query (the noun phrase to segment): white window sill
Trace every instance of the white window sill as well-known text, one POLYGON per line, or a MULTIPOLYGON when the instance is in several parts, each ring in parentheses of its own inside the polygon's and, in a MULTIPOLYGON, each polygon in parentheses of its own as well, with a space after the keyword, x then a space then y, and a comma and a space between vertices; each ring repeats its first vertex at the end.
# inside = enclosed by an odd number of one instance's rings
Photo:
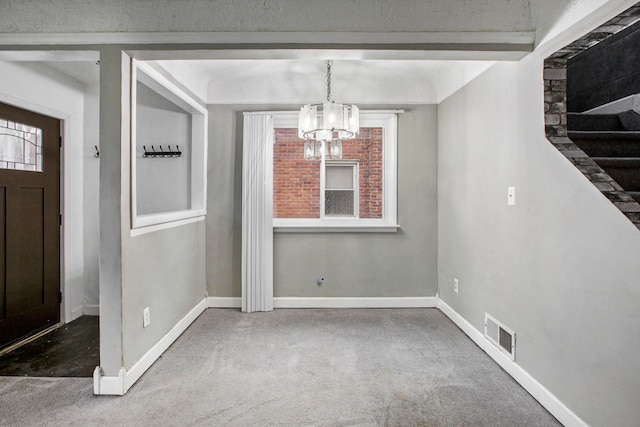
POLYGON ((378 221, 358 220, 334 220, 330 219, 324 220, 304 220, 273 219, 273 231, 277 233, 335 233, 339 232, 346 233, 368 233, 397 232, 400 227, 398 224, 378 221))
POLYGON ((205 220, 206 210, 201 209, 188 210, 171 212, 160 214, 153 214, 136 216, 133 220, 133 225, 130 234, 132 237, 144 234, 181 226, 194 222, 205 220))

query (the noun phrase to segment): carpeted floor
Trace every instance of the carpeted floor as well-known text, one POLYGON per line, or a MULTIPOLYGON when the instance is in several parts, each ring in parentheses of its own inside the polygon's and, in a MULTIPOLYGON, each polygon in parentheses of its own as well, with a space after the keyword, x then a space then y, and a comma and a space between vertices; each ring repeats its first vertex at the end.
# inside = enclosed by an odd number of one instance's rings
POLYGON ((208 309, 200 317, 123 397, 92 396, 91 379, 0 377, 0 425, 156 426, 277 426, 558 426, 558 422, 439 311, 433 309, 309 310, 279 310, 269 313, 243 314, 235 310, 208 309))

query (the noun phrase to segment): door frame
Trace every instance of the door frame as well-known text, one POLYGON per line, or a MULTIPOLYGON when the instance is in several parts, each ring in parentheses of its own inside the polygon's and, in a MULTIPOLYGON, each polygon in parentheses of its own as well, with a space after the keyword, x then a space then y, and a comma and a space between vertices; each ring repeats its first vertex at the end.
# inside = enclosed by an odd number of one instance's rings
MULTIPOLYGON (((62 141, 60 152, 60 215, 62 215, 62 225, 60 231, 60 291, 63 295, 60 307, 60 323, 68 323, 84 314, 84 299, 85 275, 83 223, 84 208, 83 203, 83 164, 87 156, 84 152, 83 142, 84 120, 84 106, 77 108, 54 99, 50 101, 44 97, 30 96, 22 93, 18 95, 5 93, 0 90, 0 102, 60 120, 60 130, 62 141), (79 295, 79 301, 73 301, 79 295)), ((98 61, 100 56, 99 51, 68 51, 59 59, 73 61, 98 61)), ((28 61, 53 60, 57 57, 54 52, 46 51, 28 51, 19 60, 28 61)), ((15 61, 15 52, 0 52, 0 61, 15 61)))
MULTIPOLYGON (((66 220, 64 211, 65 199, 64 195, 67 193, 64 186, 66 181, 64 177, 65 164, 64 159, 64 143, 68 125, 67 121, 68 115, 42 106, 37 106, 28 101, 15 98, 8 100, 5 94, 0 93, 0 102, 11 105, 15 107, 53 118, 60 121, 60 137, 63 142, 60 152, 60 174, 59 178, 60 200, 59 212, 63 219, 63 224, 60 230, 60 274, 59 281, 60 287, 59 291, 62 292, 63 297, 59 307, 60 315, 60 323, 67 323, 66 320, 65 310, 66 306, 65 302, 66 296, 65 270, 64 233, 66 220)), ((30 339, 30 336, 25 339, 30 339)))

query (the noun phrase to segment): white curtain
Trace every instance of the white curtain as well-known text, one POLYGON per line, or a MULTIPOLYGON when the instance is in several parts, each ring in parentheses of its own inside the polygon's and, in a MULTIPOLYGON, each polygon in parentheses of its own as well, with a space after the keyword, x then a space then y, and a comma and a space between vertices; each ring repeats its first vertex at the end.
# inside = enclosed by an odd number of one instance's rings
POLYGON ((269 311, 273 310, 273 171, 273 144, 274 140, 273 117, 267 114, 245 113, 243 130, 242 231, 242 312, 269 311))

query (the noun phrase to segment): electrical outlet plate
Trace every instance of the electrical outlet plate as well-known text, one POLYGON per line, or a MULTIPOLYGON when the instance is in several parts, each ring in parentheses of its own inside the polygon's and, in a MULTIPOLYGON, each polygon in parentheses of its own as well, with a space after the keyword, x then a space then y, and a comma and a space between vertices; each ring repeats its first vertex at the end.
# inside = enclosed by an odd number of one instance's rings
POLYGON ((458 293, 459 289, 459 283, 457 278, 454 278, 453 283, 453 288, 455 293, 458 293))
POLYGON ((145 328, 149 326, 150 322, 150 311, 149 307, 145 307, 143 311, 143 328, 145 328))

